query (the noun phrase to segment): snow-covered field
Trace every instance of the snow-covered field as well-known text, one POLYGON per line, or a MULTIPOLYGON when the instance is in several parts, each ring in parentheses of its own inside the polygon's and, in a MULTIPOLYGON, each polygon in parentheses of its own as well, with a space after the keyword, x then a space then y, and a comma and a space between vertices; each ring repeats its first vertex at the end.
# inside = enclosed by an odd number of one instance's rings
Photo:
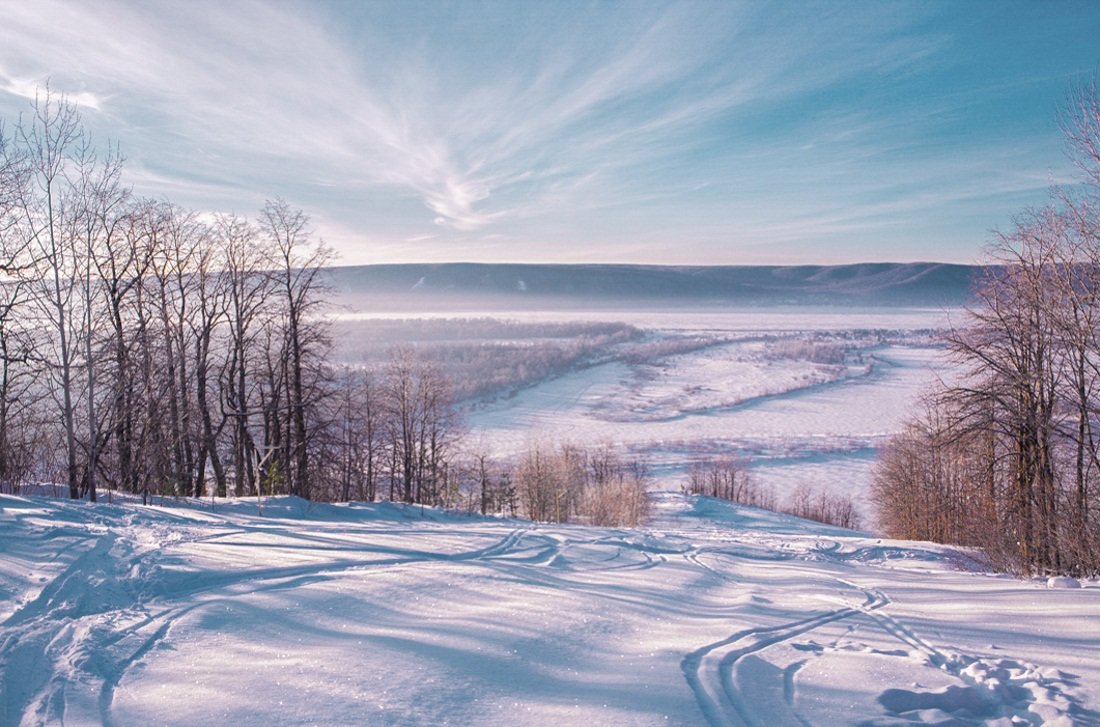
POLYGON ((386 505, 316 506, 292 499, 268 500, 260 517, 256 501, 165 507, 89 505, 47 499, 0 497, 0 725, 537 725, 703 725, 1100 724, 1100 582, 1069 588, 967 571, 968 558, 939 546, 884 541, 705 499, 656 493, 657 518, 645 529, 629 531, 474 518, 386 505))

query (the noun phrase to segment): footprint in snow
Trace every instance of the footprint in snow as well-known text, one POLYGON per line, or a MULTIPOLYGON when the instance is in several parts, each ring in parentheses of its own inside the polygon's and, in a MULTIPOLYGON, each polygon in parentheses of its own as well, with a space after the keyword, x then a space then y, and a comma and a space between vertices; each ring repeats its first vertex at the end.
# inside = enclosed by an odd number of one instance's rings
POLYGON ((860 723, 860 727, 882 727, 901 724, 974 725, 991 725, 1039 724, 1056 727, 1086 724, 1081 720, 1096 719, 1097 715, 1086 715, 1064 689, 1074 684, 1072 676, 1058 670, 1042 669, 1026 663, 1008 659, 991 661, 969 656, 954 656, 940 668, 960 678, 965 683, 932 690, 915 687, 911 689, 892 688, 884 690, 877 699, 889 716, 860 723))

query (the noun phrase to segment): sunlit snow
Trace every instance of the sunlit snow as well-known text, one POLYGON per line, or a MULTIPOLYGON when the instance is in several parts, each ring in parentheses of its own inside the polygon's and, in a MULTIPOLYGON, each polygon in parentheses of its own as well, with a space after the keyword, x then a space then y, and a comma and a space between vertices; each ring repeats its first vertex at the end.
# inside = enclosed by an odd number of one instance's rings
POLYGON ((971 560, 944 547, 881 540, 720 502, 667 493, 656 495, 657 516, 646 529, 629 531, 487 519, 388 505, 317 506, 293 499, 251 501, 166 507, 73 504, 61 501, 0 496, 2 724, 371 725, 690 725, 981 724, 1090 724, 1098 718, 1100 583, 1074 589, 968 571, 971 560))

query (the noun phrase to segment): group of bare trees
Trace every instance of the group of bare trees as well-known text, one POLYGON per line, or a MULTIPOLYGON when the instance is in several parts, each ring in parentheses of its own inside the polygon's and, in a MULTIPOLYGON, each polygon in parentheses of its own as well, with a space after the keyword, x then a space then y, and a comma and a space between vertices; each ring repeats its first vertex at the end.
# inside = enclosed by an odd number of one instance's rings
POLYGON ((752 476, 750 468, 745 462, 732 458, 720 458, 694 463, 689 469, 687 480, 683 488, 686 492, 725 500, 738 504, 769 510, 849 529, 859 529, 863 525, 858 509, 850 496, 836 494, 802 484, 795 488, 785 500, 781 501, 774 491, 764 488, 752 476))
POLYGON ((564 448, 547 458, 537 453, 513 469, 484 457, 458 457, 459 428, 450 385, 437 366, 405 350, 394 350, 382 366, 334 368, 325 316, 327 248, 312 236, 306 216, 279 200, 268 202, 255 221, 232 215, 200 216, 164 201, 140 198, 122 183, 123 161, 116 148, 98 151, 83 128, 77 108, 46 89, 27 118, 0 132, 0 486, 10 492, 31 481, 65 482, 71 497, 95 499, 103 490, 181 496, 291 494, 318 500, 391 500, 557 520, 582 518, 598 524, 639 523, 645 511, 644 472, 620 463, 610 453, 564 448))
POLYGON ((452 399, 451 385, 435 366, 417 360, 408 349, 394 349, 387 365, 378 371, 347 367, 335 377, 332 434, 321 448, 323 455, 314 466, 328 473, 329 488, 324 499, 373 501, 379 499, 431 505, 454 506, 462 472, 456 464, 461 428, 452 399))
POLYGON ((77 108, 47 90, 10 133, 0 129, 0 290, 0 483, 37 479, 66 482, 72 497, 95 498, 100 488, 202 495, 209 481, 218 493, 279 489, 309 497, 313 488, 311 459, 327 399, 323 362, 328 350, 324 327, 312 313, 325 297, 320 272, 330 253, 310 235, 305 216, 281 201, 267 202, 257 222, 222 214, 206 220, 167 202, 140 198, 122 183, 123 160, 115 148, 100 152, 85 133, 77 108))
POLYGON ((1075 94, 1063 121, 1073 157, 1085 175, 1084 184, 1055 192, 1049 206, 1020 215, 1011 230, 998 236, 991 249, 991 264, 977 288, 975 305, 967 312, 967 321, 949 336, 948 343, 964 375, 929 396, 926 408, 888 447, 879 465, 873 492, 881 524, 890 535, 982 546, 999 566, 1021 572, 1100 573, 1100 231, 1100 98, 1094 85, 1075 94))
POLYGON ((557 522, 577 521, 599 526, 638 526, 648 518, 649 504, 646 492, 648 473, 646 467, 638 461, 624 461, 607 446, 590 449, 573 446, 550 447, 537 444, 522 455, 510 479, 514 484, 525 517, 535 520, 557 522))
POLYGON ((436 504, 444 501, 457 427, 448 384, 435 368, 397 351, 382 371, 334 370, 323 308, 329 292, 324 278, 331 251, 312 235, 306 216, 280 200, 267 202, 256 220, 220 214, 203 217, 166 202, 140 198, 122 183, 123 160, 115 148, 102 153, 92 145, 75 106, 46 89, 29 114, 9 131, 0 126, 0 487, 12 490, 29 481, 65 482, 72 497, 95 499, 101 490, 194 496, 284 493, 319 499, 388 498, 436 504))
POLYGON ((740 504, 772 510, 776 509, 777 499, 774 492, 762 488, 750 474, 748 466, 740 460, 729 458, 721 458, 713 460, 693 463, 689 469, 685 490, 690 493, 721 499, 740 504))

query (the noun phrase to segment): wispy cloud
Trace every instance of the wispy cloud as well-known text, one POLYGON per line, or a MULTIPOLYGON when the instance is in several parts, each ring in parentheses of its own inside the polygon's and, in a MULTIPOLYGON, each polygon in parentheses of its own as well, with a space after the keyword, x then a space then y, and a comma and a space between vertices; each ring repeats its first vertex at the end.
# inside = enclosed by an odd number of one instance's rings
MULTIPOLYGON (((19 108, 47 78, 87 110, 92 129, 123 141, 134 183, 200 208, 246 208, 264 196, 278 194, 312 209, 321 228, 352 250, 356 239, 370 239, 377 249, 478 250, 490 255, 523 239, 550 246, 597 236, 611 244, 625 236, 672 235, 690 223, 697 239, 834 239, 855 229, 888 229, 948 194, 958 202, 989 186, 987 167, 962 176, 954 166, 983 149, 953 136, 960 123, 971 123, 974 94, 944 87, 957 38, 927 22, 936 12, 918 4, 839 6, 835 3, 761 6, 726 3, 497 5, 270 3, 257 0, 135 3, 40 0, 7 7, 0 34, 0 113, 19 108), (890 175, 915 181, 888 199, 890 175), (951 144, 946 153, 927 153, 930 140, 951 144)), ((719 242, 710 242, 711 256, 724 254, 719 242)))
MULTIPOLYGON (((37 80, 15 78, 6 75, 0 70, 0 91, 34 102, 43 95, 45 83, 37 80)), ((83 91, 74 91, 63 89, 57 90, 72 102, 86 109, 100 110, 102 104, 101 99, 94 94, 83 91)))

